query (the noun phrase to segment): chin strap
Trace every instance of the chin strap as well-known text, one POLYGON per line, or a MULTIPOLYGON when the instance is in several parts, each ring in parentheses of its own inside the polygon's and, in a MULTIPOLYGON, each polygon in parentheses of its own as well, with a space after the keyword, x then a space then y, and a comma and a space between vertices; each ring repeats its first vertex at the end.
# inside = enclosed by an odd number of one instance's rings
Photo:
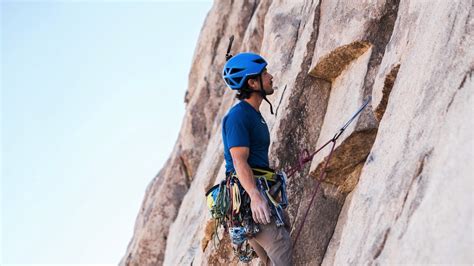
POLYGON ((258 76, 258 77, 260 84, 261 90, 248 89, 249 91, 260 94, 263 99, 270 105, 270 111, 272 115, 274 115, 273 108, 271 102, 267 99, 267 95, 263 89, 263 84, 261 76, 262 75, 258 76))
POLYGON ((264 88, 263 85, 262 79, 260 74, 258 77, 258 78, 260 82, 260 86, 261 90, 259 91, 258 91, 262 97, 270 106, 270 111, 273 116, 274 114, 272 104, 270 102, 267 98, 266 96, 267 96, 263 88, 264 88))

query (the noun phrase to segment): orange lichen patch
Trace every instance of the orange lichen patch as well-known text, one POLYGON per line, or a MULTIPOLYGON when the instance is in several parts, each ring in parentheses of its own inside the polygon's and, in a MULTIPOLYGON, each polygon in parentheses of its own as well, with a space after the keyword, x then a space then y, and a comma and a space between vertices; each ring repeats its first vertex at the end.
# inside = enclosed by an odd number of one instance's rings
POLYGON ((201 245, 202 251, 206 251, 205 250, 207 247, 210 240, 212 240, 213 237, 216 230, 216 225, 215 220, 211 219, 207 221, 204 231, 204 236, 202 240, 201 241, 201 245))
POLYGON ((349 193, 354 189, 357 184, 359 180, 364 163, 360 163, 355 167, 354 171, 349 174, 343 184, 338 187, 338 191, 345 194, 349 193))
POLYGON ((377 120, 379 121, 381 120, 386 109, 388 103, 388 99, 391 92, 398 73, 400 66, 400 64, 396 64, 391 70, 386 77, 384 82, 384 86, 382 90, 382 98, 380 102, 376 108, 375 107, 374 113, 377 120))
POLYGON ((324 79, 331 82, 354 60, 356 59, 368 50, 371 46, 370 42, 364 41, 358 41, 337 48, 328 54, 322 57, 313 69, 310 70, 309 74, 315 77, 324 79))

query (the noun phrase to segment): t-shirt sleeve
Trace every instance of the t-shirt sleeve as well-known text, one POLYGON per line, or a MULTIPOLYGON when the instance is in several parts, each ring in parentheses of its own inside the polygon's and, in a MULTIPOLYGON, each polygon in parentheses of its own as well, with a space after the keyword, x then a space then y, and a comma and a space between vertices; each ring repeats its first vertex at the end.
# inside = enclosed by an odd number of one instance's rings
POLYGON ((228 116, 224 123, 224 127, 226 135, 226 141, 229 149, 233 147, 250 147, 250 129, 246 120, 244 116, 233 113, 233 114, 228 116))

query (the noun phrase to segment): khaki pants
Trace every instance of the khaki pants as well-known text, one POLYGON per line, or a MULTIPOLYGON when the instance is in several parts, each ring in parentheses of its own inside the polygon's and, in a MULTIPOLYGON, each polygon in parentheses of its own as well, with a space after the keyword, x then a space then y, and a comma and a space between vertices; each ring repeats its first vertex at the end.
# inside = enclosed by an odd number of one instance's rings
POLYGON ((260 224, 260 232, 256 234, 253 238, 249 239, 249 242, 261 260, 266 265, 270 265, 281 266, 292 265, 292 244, 289 232, 287 230, 284 226, 277 227, 274 221, 271 223, 266 225, 260 224))

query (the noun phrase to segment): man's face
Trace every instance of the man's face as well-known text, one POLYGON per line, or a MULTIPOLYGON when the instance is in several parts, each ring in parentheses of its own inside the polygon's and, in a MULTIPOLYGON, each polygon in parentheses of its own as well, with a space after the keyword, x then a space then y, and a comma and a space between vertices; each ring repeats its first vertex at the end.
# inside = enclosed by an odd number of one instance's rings
MULTIPOLYGON (((273 84, 273 76, 269 73, 268 73, 266 68, 265 68, 262 73, 261 75, 263 86, 264 92, 265 90, 266 95, 270 95, 274 93, 273 84)), ((257 78, 249 80, 249 84, 252 88, 256 90, 260 90, 260 83, 259 78, 257 78)))
POLYGON ((263 86, 263 88, 268 96, 274 93, 273 84, 273 76, 269 73, 268 72, 266 68, 265 68, 262 73, 261 75, 263 86))

